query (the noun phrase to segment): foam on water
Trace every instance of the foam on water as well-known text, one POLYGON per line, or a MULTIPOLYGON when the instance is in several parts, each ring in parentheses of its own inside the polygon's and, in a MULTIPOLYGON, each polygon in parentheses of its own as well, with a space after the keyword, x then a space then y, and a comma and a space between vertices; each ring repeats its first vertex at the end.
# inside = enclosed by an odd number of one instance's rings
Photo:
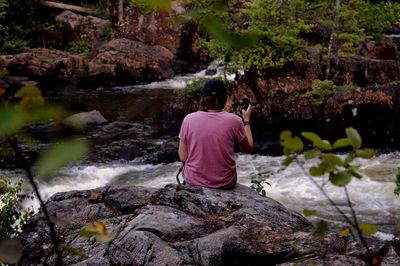
MULTIPOLYGON (((139 85, 133 86, 134 90, 136 88, 157 89, 161 88, 166 89, 182 89, 186 88, 187 85, 193 83, 196 79, 203 78, 207 78, 207 79, 223 77, 224 75, 224 68, 222 67, 217 67, 216 70, 217 70, 216 74, 212 75, 206 75, 206 70, 203 70, 193 74, 189 74, 180 76, 176 76, 171 79, 166 80, 162 81, 154 82, 147 84, 143 85, 139 85)), ((234 74, 228 74, 227 77, 228 80, 232 81, 235 79, 236 75, 234 74)))
MULTIPOLYGON (((338 215, 331 205, 298 166, 292 165, 281 172, 281 164, 284 157, 277 157, 254 155, 239 155, 237 160, 238 168, 238 182, 247 186, 251 184, 252 177, 261 174, 268 174, 267 180, 272 186, 264 185, 268 196, 280 202, 287 207, 300 212, 304 209, 312 209, 317 210, 318 214, 314 219, 321 218, 331 221, 338 222, 338 215)), ((181 164, 180 162, 156 165, 144 164, 136 160, 131 162, 72 167, 63 170, 49 182, 40 182, 39 185, 42 196, 46 199, 56 192, 97 188, 106 185, 133 185, 160 188, 169 183, 176 183, 176 174, 181 164)), ((364 175, 362 179, 353 178, 352 182, 347 187, 355 210, 361 221, 373 223, 392 231, 400 231, 399 219, 400 215, 400 197, 395 196, 393 192, 395 186, 393 182, 396 170, 400 162, 400 156, 397 152, 392 154, 378 156, 368 161, 361 160, 357 162, 362 166, 360 172, 364 175), (381 167, 385 177, 379 176, 381 167)), ((327 183, 325 188, 329 195, 345 213, 350 214, 343 188, 336 187, 327 183)), ((317 179, 321 183, 323 179, 317 179)))

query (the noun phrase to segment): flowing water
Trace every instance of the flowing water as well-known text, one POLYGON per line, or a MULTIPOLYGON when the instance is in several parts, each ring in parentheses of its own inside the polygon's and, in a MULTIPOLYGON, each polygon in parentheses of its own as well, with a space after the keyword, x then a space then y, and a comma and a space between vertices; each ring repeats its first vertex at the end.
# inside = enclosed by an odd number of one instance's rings
MULTIPOLYGON (((264 186, 267 196, 272 197, 289 208, 301 212, 305 209, 317 210, 317 215, 312 220, 324 219, 339 224, 342 220, 333 207, 302 171, 300 167, 293 165, 284 170, 280 169, 283 157, 277 157, 239 154, 237 158, 239 183, 250 186, 252 178, 258 175, 263 175, 267 177, 266 181, 271 184, 264 186)), ((376 224, 381 232, 400 235, 400 197, 394 195, 394 182, 397 169, 400 165, 400 152, 393 152, 379 155, 368 161, 360 160, 355 163, 361 165, 362 180, 354 178, 348 187, 352 203, 360 221, 376 224)), ((48 182, 39 181, 40 190, 45 199, 57 192, 75 190, 91 189, 107 185, 133 185, 162 188, 165 184, 176 182, 176 174, 181 164, 177 162, 170 164, 149 165, 143 163, 139 160, 102 164, 78 165, 63 169, 48 182)), ((166 82, 140 86, 113 88, 122 92, 123 97, 114 100, 115 96, 103 93, 88 96, 84 94, 77 98, 73 104, 85 110, 98 109, 110 120, 135 121, 140 121, 155 114, 173 97, 173 88, 182 88, 195 77, 203 76, 201 73, 190 77, 180 77, 166 82)), ((350 214, 344 190, 326 183, 325 188, 330 196, 346 214, 350 214)), ((15 177, 23 175, 15 171, 4 172, 15 177)))

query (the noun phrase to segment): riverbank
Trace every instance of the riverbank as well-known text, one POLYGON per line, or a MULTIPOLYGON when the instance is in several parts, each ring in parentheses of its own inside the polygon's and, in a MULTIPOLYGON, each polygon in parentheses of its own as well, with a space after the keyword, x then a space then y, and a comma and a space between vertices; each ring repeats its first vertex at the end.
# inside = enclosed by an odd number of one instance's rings
MULTIPOLYGON (((61 243, 68 244, 67 248, 74 248, 86 254, 80 257, 64 254, 63 259, 67 265, 83 264, 99 264, 106 265, 113 264, 168 265, 172 263, 176 265, 291 265, 299 261, 320 264, 334 259, 344 265, 365 265, 360 258, 361 248, 354 245, 351 241, 344 245, 333 233, 323 239, 316 238, 309 223, 298 213, 288 210, 279 203, 271 199, 261 197, 248 188, 239 185, 232 191, 200 188, 200 187, 183 187, 179 188, 175 185, 168 185, 164 188, 155 189, 125 186, 105 187, 94 190, 60 193, 53 196, 46 205, 51 215, 64 222, 56 227, 61 243), (99 221, 107 226, 107 234, 115 239, 109 244, 96 241, 92 237, 88 238, 77 235, 79 231, 90 221, 99 221)), ((25 244, 22 264, 54 263, 55 257, 51 250, 51 244, 42 214, 38 214, 30 222, 20 238, 25 244)), ((394 252, 389 246, 388 255, 385 259, 389 266, 399 262, 399 258, 395 256, 394 252)), ((376 242, 370 246, 375 251, 382 243, 376 242)))

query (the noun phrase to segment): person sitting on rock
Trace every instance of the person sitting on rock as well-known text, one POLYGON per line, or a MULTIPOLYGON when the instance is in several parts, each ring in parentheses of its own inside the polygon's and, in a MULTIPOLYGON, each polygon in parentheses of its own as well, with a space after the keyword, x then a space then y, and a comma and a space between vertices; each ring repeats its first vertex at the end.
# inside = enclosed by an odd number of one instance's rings
POLYGON ((237 176, 234 149, 235 143, 238 143, 242 151, 246 153, 252 153, 254 147, 252 134, 250 126, 251 106, 250 104, 246 110, 242 110, 243 122, 240 117, 236 115, 223 110, 227 100, 227 96, 226 85, 222 81, 215 79, 211 79, 205 83, 203 90, 203 95, 200 100, 200 111, 194 112, 187 115, 184 119, 182 123, 179 135, 180 140, 179 145, 179 159, 184 162, 183 177, 187 184, 192 185, 213 188, 229 189, 234 187, 237 181, 237 176))

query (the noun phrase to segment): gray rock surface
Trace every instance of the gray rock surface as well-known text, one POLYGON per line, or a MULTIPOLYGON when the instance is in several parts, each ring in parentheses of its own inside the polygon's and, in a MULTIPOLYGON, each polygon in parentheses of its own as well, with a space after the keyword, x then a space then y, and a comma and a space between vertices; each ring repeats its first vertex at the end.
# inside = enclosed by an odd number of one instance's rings
MULTIPOLYGON (((239 185, 233 190, 219 190, 188 186, 178 187, 172 184, 160 189, 134 187, 110 186, 92 190, 57 193, 46 204, 50 215, 67 222, 57 224, 56 228, 61 244, 80 250, 85 253, 87 257, 79 257, 63 252, 63 260, 66 265, 276 265, 282 263, 292 265, 297 261, 316 263, 335 260, 343 265, 363 265, 357 254, 345 255, 337 237, 330 235, 323 240, 315 237, 309 222, 299 214, 287 209, 279 203, 269 198, 261 197, 249 188, 239 185), (109 245, 99 242, 92 237, 85 238, 78 235, 79 230, 91 221, 99 221, 105 224, 110 234, 116 237, 109 245)), ((55 257, 52 251, 48 232, 42 214, 38 213, 31 221, 20 238, 24 244, 24 253, 22 265, 54 265, 55 257)))

